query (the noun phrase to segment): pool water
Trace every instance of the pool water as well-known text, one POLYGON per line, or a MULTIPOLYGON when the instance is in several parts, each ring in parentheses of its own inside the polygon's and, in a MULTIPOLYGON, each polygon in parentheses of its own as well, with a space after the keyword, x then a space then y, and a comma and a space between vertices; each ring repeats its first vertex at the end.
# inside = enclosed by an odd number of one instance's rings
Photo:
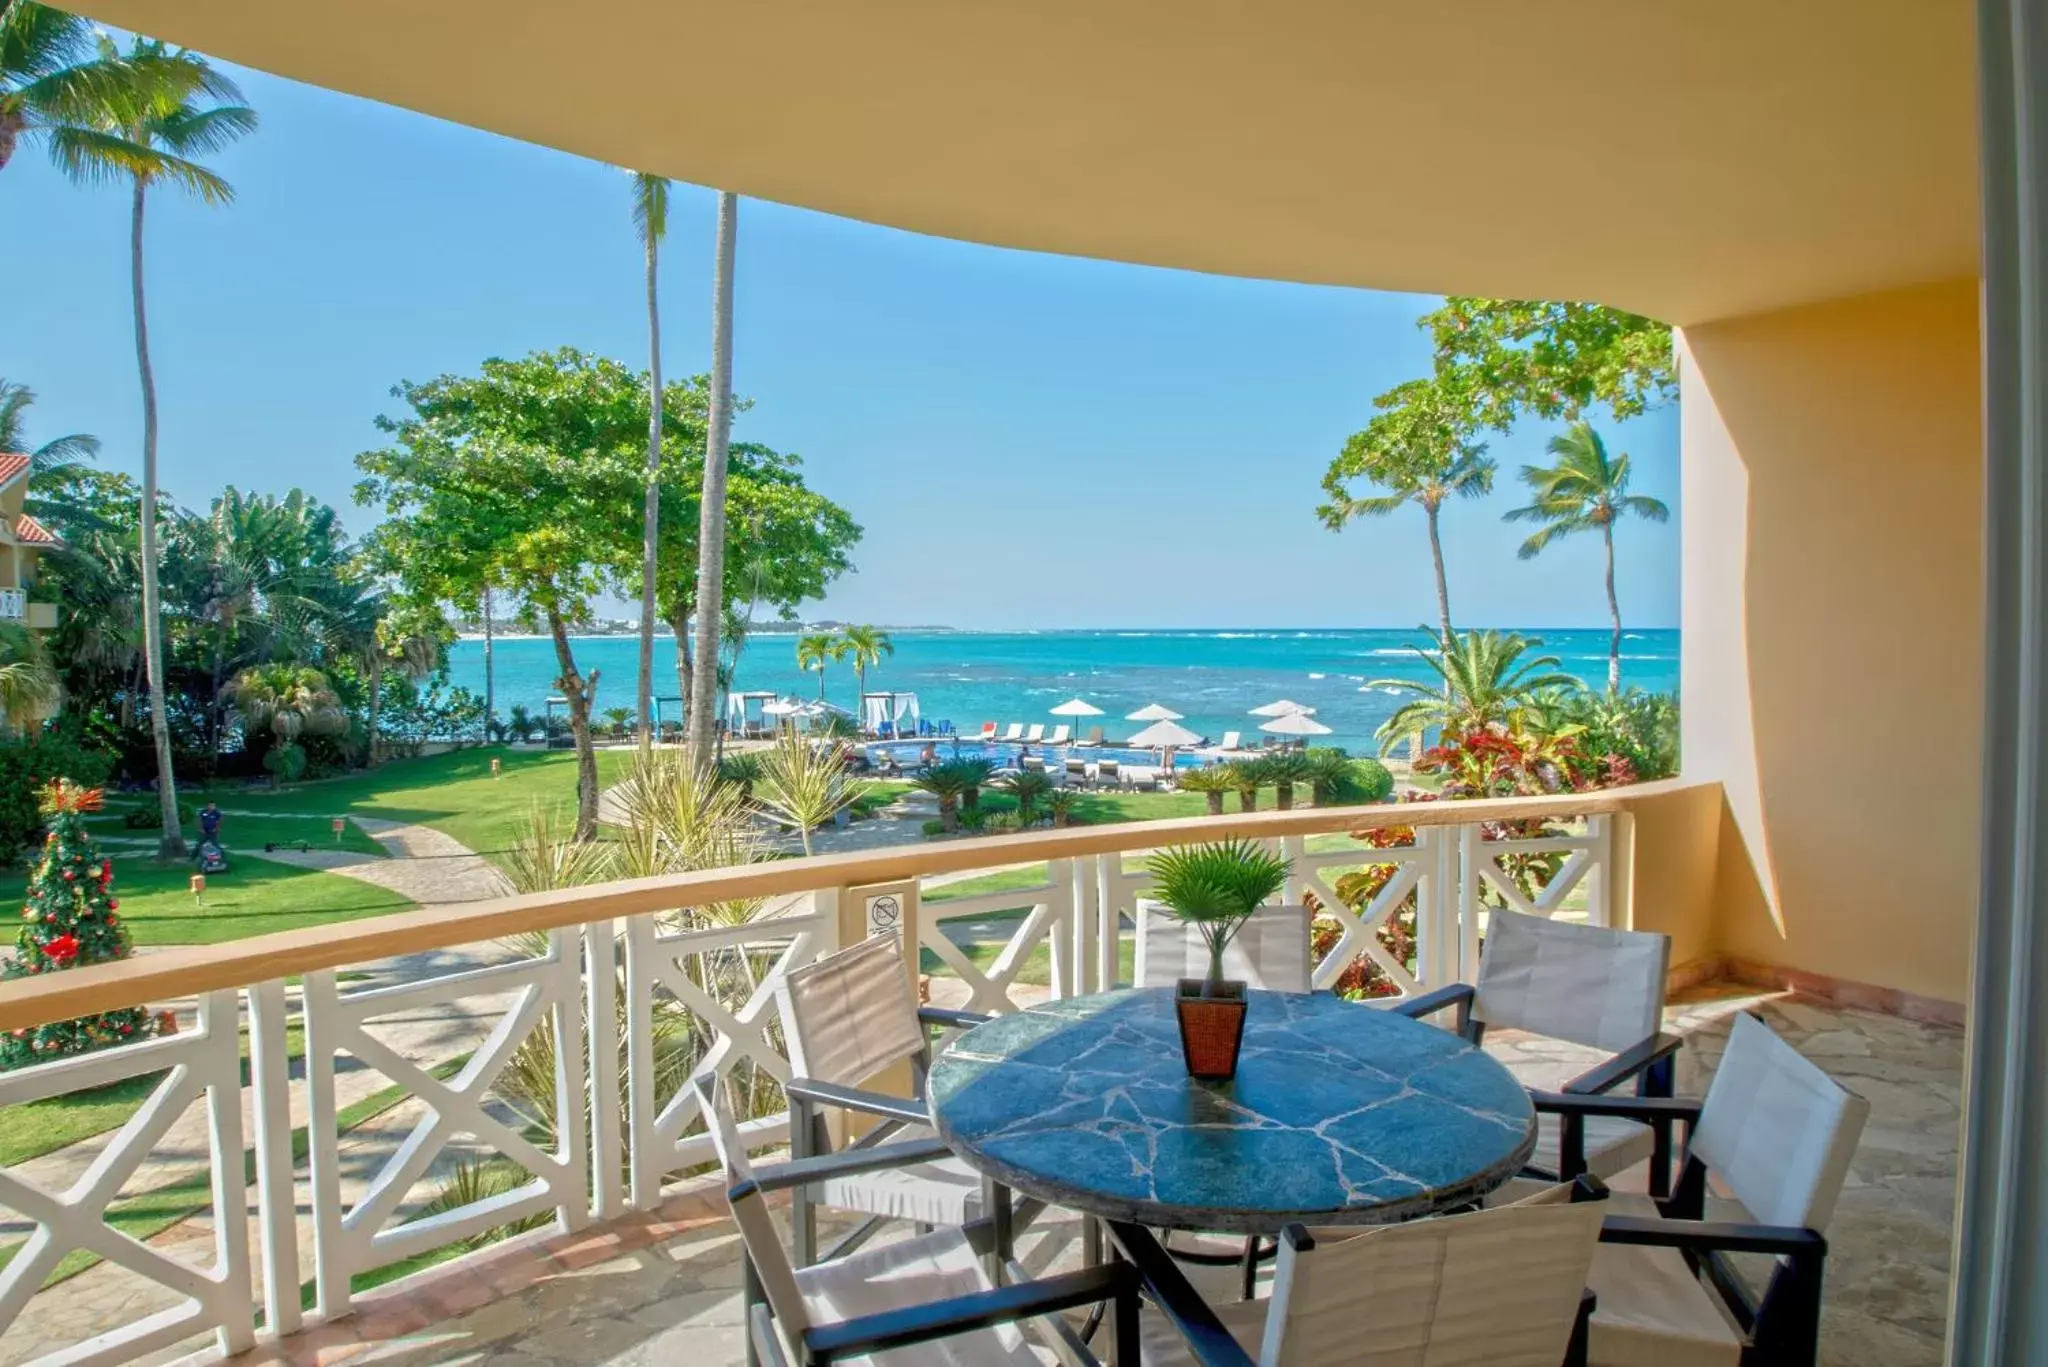
MULTIPOLYGON (((865 747, 871 762, 879 763, 886 754, 905 770, 918 768, 925 746, 931 745, 940 759, 985 759, 1000 768, 1016 768, 1024 745, 935 736, 924 740, 872 743, 865 747)), ((1029 747, 1033 756, 1044 760, 1050 766, 1062 767, 1070 756, 1091 764, 1104 758, 1126 766, 1157 766, 1160 762, 1159 750, 1114 746, 1073 747, 1033 744, 1029 747)), ((1175 769, 1199 768, 1216 761, 1210 756, 1182 752, 1175 755, 1175 769)))

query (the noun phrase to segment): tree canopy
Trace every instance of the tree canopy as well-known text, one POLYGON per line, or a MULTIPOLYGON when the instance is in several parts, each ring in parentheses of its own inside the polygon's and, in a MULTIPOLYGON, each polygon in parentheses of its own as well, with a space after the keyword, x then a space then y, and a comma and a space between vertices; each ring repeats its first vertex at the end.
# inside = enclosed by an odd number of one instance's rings
POLYGON ((1446 391, 1461 396, 1472 425, 1506 431, 1524 413, 1548 420, 1576 421, 1589 409, 1605 405, 1618 420, 1636 416, 1677 397, 1670 326, 1642 316, 1589 303, 1453 297, 1418 321, 1433 337, 1435 379, 1446 391))

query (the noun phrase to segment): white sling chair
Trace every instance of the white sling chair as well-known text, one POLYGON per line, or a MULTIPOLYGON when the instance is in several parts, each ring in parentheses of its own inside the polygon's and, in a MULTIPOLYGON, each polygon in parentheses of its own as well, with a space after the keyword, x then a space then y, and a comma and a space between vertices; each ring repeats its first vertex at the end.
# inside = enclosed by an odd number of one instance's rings
POLYGON ((1599 1117, 1626 1116, 1661 1128, 1689 1127, 1680 1178, 1669 1200, 1616 1195, 1589 1280, 1600 1301, 1592 1322, 1591 1363, 1604 1367, 1812 1367, 1816 1363, 1826 1245, 1824 1238, 1870 1109, 1867 1101, 1848 1091, 1752 1015, 1738 1016, 1704 1101, 1538 1094, 1538 1110, 1560 1115, 1570 1129, 1599 1117))
MULTIPOLYGON (((826 1111, 837 1109, 882 1121, 855 1143, 861 1147, 889 1139, 922 1139, 934 1136, 922 1095, 929 1056, 927 1026, 972 1026, 987 1016, 913 1005, 900 939, 894 934, 880 934, 788 973, 775 994, 793 1075, 785 1090, 789 1101, 792 1155, 803 1159, 832 1151, 826 1111), (912 1097, 890 1096, 864 1088, 885 1071, 906 1063, 912 1075, 912 1097)), ((979 1173, 947 1153, 913 1166, 862 1171, 796 1190, 792 1198, 792 1232, 798 1265, 807 1265, 817 1257, 814 1203, 871 1216, 834 1251, 843 1254, 871 1237, 886 1220, 909 1220, 923 1226, 961 1225, 998 1213, 979 1173)), ((1019 1207, 1026 1220, 1036 1207, 1019 1207)))
MULTIPOLYGON (((1302 993, 1312 991, 1310 915, 1305 905, 1260 907, 1239 929, 1224 953, 1224 974, 1255 989, 1302 993)), ((1209 963, 1209 949, 1198 928, 1176 917, 1163 902, 1141 898, 1136 902, 1137 930, 1134 977, 1136 987, 1173 987, 1181 979, 1206 977, 1209 963)))
MULTIPOLYGON (((1506 1060, 1526 1087, 1600 1095, 1631 1082, 1639 1095, 1670 1097, 1674 1082, 1672 1057, 1683 1041, 1661 1032, 1670 944, 1665 935, 1597 927, 1493 909, 1490 913, 1477 984, 1454 984, 1390 1008, 1416 1018, 1457 1006, 1459 1031, 1477 1045, 1490 1025, 1526 1032, 1608 1055, 1593 1067, 1568 1078, 1518 1060, 1506 1060)), ((1528 1164, 1532 1175, 1554 1179, 1585 1170, 1605 1179, 1650 1158, 1652 1190, 1661 1195, 1668 1191, 1670 1152, 1653 1127, 1613 1115, 1589 1117, 1577 1135, 1585 1150, 1581 1157, 1564 1153, 1563 1128, 1554 1115, 1540 1116, 1538 1145, 1528 1164)))
POLYGON ((1297 1224, 1282 1231, 1271 1298, 1208 1307, 1144 1230, 1112 1224, 1112 1235, 1144 1279, 1155 1309, 1140 1318, 1145 1367, 1561 1367, 1585 1367, 1587 1315, 1595 1305, 1585 1286, 1607 1204, 1596 1180, 1546 1188, 1517 1204, 1367 1230, 1307 1231, 1297 1224))
POLYGON ((1061 1311, 1108 1302, 1116 1306, 1115 1364, 1136 1364, 1137 1278, 1129 1267, 1109 1265, 1032 1281, 1013 1262, 1004 1269, 1010 1281, 1000 1287, 987 1275, 994 1231, 988 1221, 966 1228, 952 1227, 807 1266, 793 1266, 768 1209, 768 1194, 851 1177, 944 1152, 938 1140, 881 1145, 754 1170, 715 1075, 706 1071, 692 1080, 728 1186, 727 1196, 743 1243, 747 1361, 778 1367, 848 1361, 877 1367, 1041 1367, 1040 1348, 1071 1367, 1100 1364, 1058 1316, 1061 1311), (1018 1322, 1027 1321, 1036 1341, 1029 1340, 1018 1322))

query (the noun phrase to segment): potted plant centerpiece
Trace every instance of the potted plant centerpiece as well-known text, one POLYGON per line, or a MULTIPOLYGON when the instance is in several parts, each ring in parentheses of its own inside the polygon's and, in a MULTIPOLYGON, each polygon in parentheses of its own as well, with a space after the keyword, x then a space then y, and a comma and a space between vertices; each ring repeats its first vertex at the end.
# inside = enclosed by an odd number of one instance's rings
POLYGON ((1248 1002, 1245 982, 1224 978, 1224 954, 1233 937, 1255 911, 1283 888, 1292 868, 1289 861, 1258 842, 1240 838, 1217 843, 1169 848, 1153 855, 1148 865, 1157 895, 1177 918, 1197 929, 1209 952, 1208 974, 1202 979, 1184 978, 1177 983, 1176 1012, 1189 1076, 1205 1080, 1229 1080, 1236 1072, 1248 1002))

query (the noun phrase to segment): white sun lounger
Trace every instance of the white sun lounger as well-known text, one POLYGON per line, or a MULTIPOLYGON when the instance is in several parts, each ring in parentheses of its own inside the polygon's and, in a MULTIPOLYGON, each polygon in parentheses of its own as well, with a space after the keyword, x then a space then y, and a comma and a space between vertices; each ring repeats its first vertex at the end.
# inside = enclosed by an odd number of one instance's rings
POLYGON ((1023 739, 1027 743, 1039 743, 1043 741, 1045 728, 1043 723, 1033 723, 1023 739))
POLYGON ((999 739, 1003 742, 1016 742, 1021 740, 1023 736, 1023 723, 1010 723, 1007 732, 999 739))
POLYGON ((1045 743, 1049 745, 1063 745, 1068 743, 1071 734, 1069 725, 1063 723, 1056 726, 1055 730, 1046 737, 1045 743))
POLYGON ((1233 730, 1225 732, 1217 749, 1224 751, 1235 751, 1242 748, 1241 733, 1233 730))

